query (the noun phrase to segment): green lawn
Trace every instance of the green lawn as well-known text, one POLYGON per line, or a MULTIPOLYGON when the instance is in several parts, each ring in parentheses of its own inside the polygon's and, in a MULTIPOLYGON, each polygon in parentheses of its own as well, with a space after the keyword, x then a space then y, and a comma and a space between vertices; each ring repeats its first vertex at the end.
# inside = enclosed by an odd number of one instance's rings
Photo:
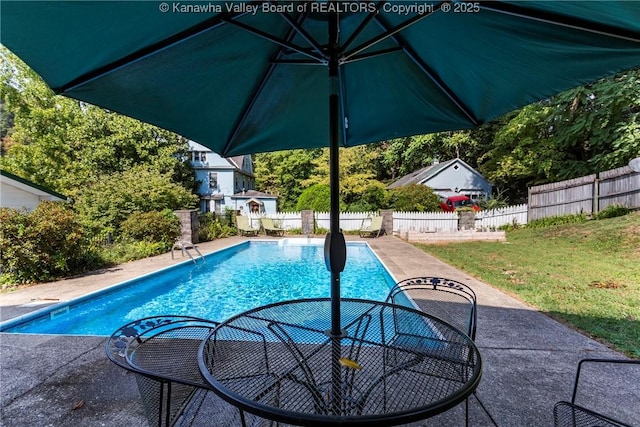
POLYGON ((475 242, 440 245, 415 245, 427 252, 510 294, 552 316, 572 325, 593 337, 631 356, 640 358, 640 211, 622 217, 535 229, 520 229, 507 233, 507 242, 475 242))

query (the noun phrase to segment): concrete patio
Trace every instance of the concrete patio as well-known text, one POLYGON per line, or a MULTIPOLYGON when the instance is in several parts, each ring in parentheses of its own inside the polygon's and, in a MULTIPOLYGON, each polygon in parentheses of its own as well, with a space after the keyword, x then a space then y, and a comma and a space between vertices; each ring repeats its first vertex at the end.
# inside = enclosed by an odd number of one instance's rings
MULTIPOLYGON (((577 362, 584 358, 625 358, 621 355, 507 295, 434 258, 393 236, 384 236, 376 239, 349 238, 367 241, 397 280, 420 275, 442 276, 458 280, 470 285, 478 295, 478 329, 476 341, 483 357, 483 377, 475 395, 470 398, 470 425, 475 426, 549 426, 553 424, 552 407, 557 400, 570 400, 577 362)), ((92 337, 10 334, 2 333, 0 337, 0 426, 144 426, 146 422, 133 375, 114 365, 106 358, 104 350, 105 337, 92 337)), ((4 321, 56 302, 66 300, 187 260, 178 253, 175 260, 168 254, 133 262, 74 278, 35 286, 0 295, 0 319, 4 321)), ((581 396, 583 403, 608 393, 611 398, 604 403, 610 413, 635 425, 640 423, 640 389, 632 378, 619 376, 620 387, 610 392, 611 384, 596 375, 590 382, 592 392, 581 396)), ((412 426, 453 426, 464 425, 461 406, 435 418, 412 424, 412 426)), ((247 239, 235 237, 199 244, 200 251, 205 254, 247 239)), ((209 424, 235 426, 217 420, 209 424)))

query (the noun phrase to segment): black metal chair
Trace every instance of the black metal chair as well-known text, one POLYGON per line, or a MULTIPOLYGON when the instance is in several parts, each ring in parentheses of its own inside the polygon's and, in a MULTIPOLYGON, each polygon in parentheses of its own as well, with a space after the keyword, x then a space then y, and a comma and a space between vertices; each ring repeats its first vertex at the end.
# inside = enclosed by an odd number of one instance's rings
POLYGON ((437 277, 423 276, 403 280, 395 284, 387 296, 387 301, 396 304, 403 305, 407 301, 405 296, 410 295, 422 310, 442 319, 464 331, 471 339, 475 341, 477 322, 477 299, 475 293, 469 286, 455 280, 437 277))
POLYGON ((151 426, 229 425, 228 426, 240 425, 243 414, 216 396, 201 378, 197 359, 199 345, 218 324, 214 322, 189 316, 157 316, 137 320, 123 326, 113 333, 106 343, 106 352, 109 359, 119 366, 136 374, 136 380, 148 421, 151 426))
MULTIPOLYGON (((403 280, 395 284, 389 292, 386 301, 398 305, 410 305, 409 297, 417 304, 419 308, 427 313, 443 320, 464 332, 474 341, 476 336, 477 318, 477 299, 474 291, 467 285, 455 280, 440 277, 422 276, 403 280)), ((411 332, 397 329, 395 339, 399 344, 403 341, 409 342, 413 341, 411 332)), ((468 398, 465 402, 465 425, 469 424, 469 405, 468 398)), ((464 359, 465 355, 460 353, 460 359, 464 359)), ((402 325, 401 319, 395 324, 402 325)))
MULTIPOLYGON (((585 387, 579 387, 581 383, 580 379, 584 364, 594 363, 593 364, 622 366, 635 365, 638 367, 634 370, 625 369, 626 374, 634 374, 638 377, 633 383, 636 387, 640 379, 640 360, 616 359, 584 359, 579 362, 574 383, 571 401, 560 401, 555 404, 553 410, 555 427, 631 427, 631 424, 620 421, 614 418, 609 414, 604 413, 605 407, 601 408, 587 407, 577 404, 576 401, 579 389, 583 390, 585 387)), ((597 398, 598 396, 602 397, 603 390, 599 388, 593 390, 591 394, 597 398)), ((604 372, 597 372, 600 376, 604 372)), ((615 388, 615 383, 610 385, 615 388)), ((633 404, 637 405, 637 401, 633 404)))

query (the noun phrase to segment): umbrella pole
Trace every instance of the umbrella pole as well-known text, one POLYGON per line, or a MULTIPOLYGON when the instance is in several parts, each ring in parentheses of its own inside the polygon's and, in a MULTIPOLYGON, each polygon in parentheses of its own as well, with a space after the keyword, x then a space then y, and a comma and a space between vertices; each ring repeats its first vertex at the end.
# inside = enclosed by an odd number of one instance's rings
POLYGON ((341 328, 340 311, 340 274, 343 270, 346 262, 346 246, 343 234, 341 232, 339 224, 340 207, 339 202, 339 122, 340 118, 338 77, 339 67, 338 57, 339 51, 338 28, 338 16, 335 12, 329 15, 329 80, 330 84, 329 107, 329 124, 330 176, 330 233, 326 236, 324 252, 326 268, 331 272, 331 328, 328 334, 332 337, 342 337, 344 332, 341 328))
POLYGON ((325 262, 331 276, 331 329, 327 332, 332 341, 332 356, 331 391, 330 406, 332 413, 339 414, 342 400, 341 385, 341 367, 339 361, 341 354, 341 338, 347 334, 341 328, 340 301, 340 274, 346 262, 346 244, 339 225, 340 208, 339 201, 339 123, 340 119, 339 96, 339 84, 338 80, 339 68, 338 56, 339 50, 338 17, 337 12, 331 12, 328 18, 329 40, 329 81, 330 85, 329 106, 329 121, 330 179, 330 231, 326 238, 324 250, 325 262))

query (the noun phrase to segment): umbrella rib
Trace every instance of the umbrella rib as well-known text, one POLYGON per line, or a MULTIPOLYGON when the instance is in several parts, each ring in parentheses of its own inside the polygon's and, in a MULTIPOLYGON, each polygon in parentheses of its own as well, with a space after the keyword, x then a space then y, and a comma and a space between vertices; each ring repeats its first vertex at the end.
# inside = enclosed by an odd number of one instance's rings
MULTIPOLYGON (((341 58, 341 62, 345 62, 351 57, 375 45, 388 38, 394 38, 394 35, 405 29, 426 18, 440 9, 440 5, 437 5, 431 12, 421 15, 417 15, 401 24, 395 27, 390 28, 386 25, 383 26, 384 32, 381 34, 343 54, 341 58)), ((374 19, 379 22, 379 15, 375 14, 374 19)))
POLYGON ((233 20, 225 20, 229 23, 251 33, 274 43, 316 60, 321 63, 326 63, 326 59, 322 56, 315 54, 307 49, 303 48, 288 41, 274 36, 266 32, 246 24, 233 20))
POLYGON ((227 14, 210 18, 196 25, 147 47, 132 53, 118 60, 83 75, 60 87, 52 88, 55 93, 60 94, 70 91, 89 82, 102 77, 129 65, 154 55, 193 37, 208 31, 215 29, 224 24, 229 20, 236 19, 248 13, 246 12, 227 14))
POLYGON ((504 4, 496 2, 489 3, 481 3, 480 8, 497 13, 514 16, 525 19, 546 23, 553 25, 591 33, 638 43, 640 43, 640 36, 637 32, 629 31, 602 24, 598 22, 582 20, 577 18, 567 17, 547 12, 531 10, 515 5, 504 4))
MULTIPOLYGON (((478 126, 480 122, 455 94, 452 90, 449 89, 443 81, 435 75, 432 71, 405 42, 401 36, 397 35, 392 35, 391 37, 401 48, 413 63, 417 65, 422 72, 433 82, 448 99, 452 101, 455 106, 469 119, 474 126, 478 126)), ((376 17, 376 22, 385 30, 389 27, 380 17, 376 17)))
MULTIPOLYGON (((328 57, 318 42, 292 18, 289 14, 285 12, 281 12, 280 15, 286 20, 288 24, 300 34, 325 60, 328 60, 328 57)), ((278 4, 277 0, 271 0, 270 3, 278 4)))
MULTIPOLYGON (((278 63, 278 58, 283 55, 284 50, 286 46, 281 45, 270 62, 269 66, 260 81, 255 90, 252 94, 247 105, 243 110, 238 121, 231 132, 231 137, 227 140, 221 154, 225 155, 228 151, 240 130, 242 124, 246 119, 249 113, 257 101, 258 97, 263 90, 268 80, 278 63)), ((295 29, 291 27, 285 38, 285 41, 290 41, 295 34, 295 29)), ((300 21, 303 22, 306 18, 306 14, 300 16, 300 21)))
POLYGON ((338 73, 338 86, 340 105, 341 106, 340 111, 342 112, 341 116, 342 124, 341 128, 343 137, 343 143, 344 147, 348 147, 347 133, 348 129, 348 116, 346 110, 346 105, 345 92, 344 85, 345 87, 344 77, 342 72, 343 68, 339 66, 338 73))
POLYGON ((351 35, 344 43, 342 47, 343 52, 347 50, 348 48, 355 40, 364 30, 367 25, 374 19, 377 14, 379 14, 380 10, 387 1, 388 0, 379 1, 375 8, 375 11, 369 13, 361 23, 351 35))
POLYGON ((371 58, 388 54, 403 51, 403 48, 399 46, 395 47, 362 54, 351 57, 352 58, 343 62, 344 64, 349 63, 356 62, 362 60, 371 58))

